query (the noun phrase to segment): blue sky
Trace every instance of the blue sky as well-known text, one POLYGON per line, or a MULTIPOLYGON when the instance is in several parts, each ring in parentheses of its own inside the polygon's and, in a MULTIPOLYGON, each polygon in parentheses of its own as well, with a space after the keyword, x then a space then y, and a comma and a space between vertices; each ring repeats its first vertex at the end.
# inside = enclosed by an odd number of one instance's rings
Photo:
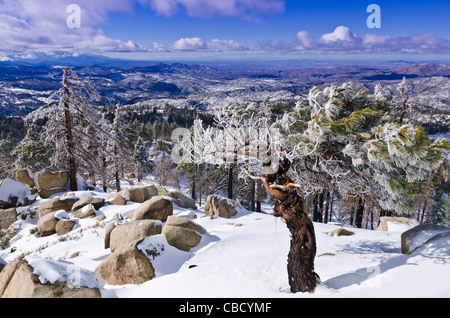
POLYGON ((407 36, 413 34, 433 33, 441 37, 450 39, 450 1, 363 1, 359 0, 347 1, 311 1, 287 0, 285 6, 285 11, 272 14, 266 13, 253 20, 245 17, 204 16, 198 17, 189 17, 181 7, 178 12, 171 16, 163 16, 145 6, 136 3, 132 12, 111 14, 108 23, 101 28, 109 35, 124 40, 130 39, 143 44, 154 42, 165 42, 174 41, 182 37, 221 38, 230 39, 252 45, 268 40, 277 41, 292 41, 299 30, 306 30, 313 36, 318 37, 325 33, 332 32, 337 26, 344 25, 350 28, 354 33, 371 33, 395 36, 407 36), (378 29, 369 29, 366 24, 366 19, 371 14, 366 12, 366 8, 371 2, 379 5, 381 9, 382 28, 378 29))
POLYGON ((38 55, 102 54, 117 57, 152 58, 189 57, 198 58, 211 56, 232 57, 331 55, 394 55, 431 54, 450 55, 450 0, 409 1, 377 0, 370 1, 352 0, 342 1, 320 0, 313 1, 277 0, 74 0, 0 0, 0 60, 19 58, 32 58, 38 55), (376 4, 380 7, 381 28, 368 28, 366 21, 370 14, 365 11, 369 4, 376 4), (65 9, 72 3, 78 5, 80 12, 80 28, 69 28, 66 24, 70 13, 65 9))

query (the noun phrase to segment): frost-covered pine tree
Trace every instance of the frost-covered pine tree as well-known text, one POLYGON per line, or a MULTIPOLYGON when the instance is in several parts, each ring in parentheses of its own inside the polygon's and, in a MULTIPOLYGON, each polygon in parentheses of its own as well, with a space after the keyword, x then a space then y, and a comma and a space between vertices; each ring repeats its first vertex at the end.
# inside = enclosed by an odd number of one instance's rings
POLYGON ((291 246, 288 258, 288 276, 292 292, 312 291, 320 281, 314 270, 316 247, 313 224, 305 212, 304 204, 306 195, 328 189, 345 197, 368 196, 377 200, 381 206, 401 212, 411 210, 411 186, 413 182, 426 179, 428 173, 443 162, 449 143, 444 137, 429 141, 424 130, 420 127, 402 123, 399 119, 390 114, 393 104, 382 92, 378 86, 373 94, 366 91, 356 91, 353 84, 347 83, 339 86, 333 85, 322 89, 315 87, 309 93, 307 103, 300 103, 290 112, 279 118, 275 118, 268 107, 263 105, 242 107, 230 106, 216 112, 215 127, 204 127, 202 121, 196 120, 190 133, 177 145, 186 150, 178 158, 180 162, 209 163, 223 165, 234 161, 247 176, 262 180, 264 187, 269 194, 281 202, 274 207, 274 215, 282 217, 291 233, 291 246))
POLYGON ((146 171, 150 168, 151 164, 149 160, 145 143, 141 137, 139 136, 136 142, 133 155, 133 160, 135 164, 138 181, 140 181, 142 177, 142 173, 146 171))
POLYGON ((116 191, 120 191, 120 171, 125 163, 131 158, 131 153, 126 148, 127 142, 128 144, 128 139, 123 132, 125 128, 123 127, 122 120, 122 112, 123 110, 120 104, 115 105, 115 114, 113 122, 111 128, 110 137, 108 141, 108 159, 111 163, 113 167, 114 181, 115 181, 116 191))
POLYGON ((39 130, 35 124, 29 124, 27 128, 27 132, 24 139, 15 147, 11 154, 15 156, 14 165, 16 169, 25 168, 36 170, 40 170, 43 169, 49 165, 49 159, 54 151, 53 143, 45 142, 45 138, 42 136, 46 133, 39 130))
POLYGON ((98 98, 98 94, 92 87, 88 80, 78 77, 74 71, 68 68, 63 68, 62 87, 49 98, 55 100, 44 107, 55 107, 54 116, 48 120, 46 125, 47 135, 47 140, 55 143, 55 151, 51 159, 52 166, 61 166, 65 167, 69 170, 70 180, 70 188, 73 192, 77 190, 77 178, 76 178, 78 166, 77 161, 82 160, 89 160, 91 164, 95 164, 95 158, 93 158, 91 152, 86 150, 86 139, 96 139, 102 144, 103 134, 97 133, 99 126, 99 117, 97 111, 91 104, 89 100, 93 98, 98 98), (88 133, 86 127, 90 127, 94 130, 88 133))

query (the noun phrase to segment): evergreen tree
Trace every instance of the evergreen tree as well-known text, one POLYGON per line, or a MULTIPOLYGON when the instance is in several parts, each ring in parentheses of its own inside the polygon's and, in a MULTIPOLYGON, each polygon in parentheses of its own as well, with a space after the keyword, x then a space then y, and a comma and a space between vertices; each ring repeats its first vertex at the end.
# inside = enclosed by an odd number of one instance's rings
POLYGON ((108 142, 108 147, 109 159, 112 163, 116 191, 120 191, 120 171, 125 163, 130 159, 131 155, 127 148, 128 140, 123 132, 125 129, 124 125, 122 121, 122 108, 120 104, 117 104, 115 107, 114 119, 111 126, 111 137, 108 142))
POLYGON ((14 165, 17 169, 22 168, 26 168, 35 171, 41 170, 50 165, 50 158, 55 150, 53 142, 46 142, 44 138, 41 137, 41 133, 36 125, 32 124, 28 127, 26 136, 17 146, 12 153, 15 157, 14 165))
POLYGON ((133 156, 133 160, 135 164, 136 168, 137 175, 138 181, 140 181, 142 177, 142 173, 148 171, 151 166, 151 162, 149 161, 146 147, 144 142, 142 138, 138 136, 138 138, 135 145, 133 156))
MULTIPOLYGON (((63 69, 62 87, 50 97, 56 100, 45 106, 55 108, 54 116, 48 120, 46 125, 47 131, 47 140, 55 142, 55 151, 51 159, 52 166, 57 166, 62 165, 66 166, 69 171, 70 179, 70 190, 75 191, 78 189, 76 177, 78 166, 77 161, 84 160, 88 161, 87 165, 93 165, 95 161, 91 153, 85 149, 86 145, 86 139, 97 139, 97 143, 101 143, 104 134, 100 133, 99 118, 98 114, 94 107, 89 103, 89 99, 98 97, 98 93, 92 88, 88 80, 79 78, 75 72, 68 68, 63 69), (88 134, 85 130, 86 127, 91 127, 95 132, 88 134)), ((101 145, 99 149, 105 149, 101 145)))
POLYGON ((364 91, 356 91, 351 82, 338 86, 334 85, 323 89, 316 87, 309 92, 307 104, 301 102, 291 111, 278 120, 267 105, 229 106, 215 113, 215 127, 203 127, 202 120, 195 120, 192 131, 193 143, 188 135, 180 143, 188 155, 182 158, 194 163, 206 162, 223 166, 235 163, 251 178, 262 180, 265 190, 279 202, 274 209, 274 215, 283 217, 291 234, 291 245, 288 257, 288 276, 292 292, 313 291, 319 281, 314 269, 316 246, 313 224, 305 212, 304 202, 308 195, 330 191, 345 198, 357 197, 357 224, 361 223, 365 197, 375 198, 382 207, 400 212, 409 212, 414 210, 414 182, 425 180, 429 173, 441 165, 450 146, 449 141, 444 138, 429 140, 424 130, 420 127, 402 123, 406 109, 399 118, 390 114, 392 103, 378 86, 374 94, 364 91))

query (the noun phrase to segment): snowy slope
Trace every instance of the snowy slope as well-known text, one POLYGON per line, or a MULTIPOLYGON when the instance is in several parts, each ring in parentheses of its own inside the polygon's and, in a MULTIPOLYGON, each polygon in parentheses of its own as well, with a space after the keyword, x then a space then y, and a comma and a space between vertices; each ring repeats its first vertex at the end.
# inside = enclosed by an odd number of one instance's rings
MULTIPOLYGON (((207 230, 198 246, 185 253, 167 244, 164 235, 157 235, 146 239, 140 244, 160 243, 167 247, 153 263, 156 273, 156 278, 140 285, 108 286, 101 279, 91 284, 99 286, 103 297, 162 297, 166 298, 175 297, 204 298, 217 297, 250 298, 327 297, 450 297, 450 237, 441 239, 419 248, 409 256, 400 254, 400 232, 382 232, 359 229, 349 229, 356 233, 352 236, 331 237, 329 233, 339 225, 314 223, 318 249, 314 268, 320 276, 322 283, 313 293, 290 294, 286 266, 290 240, 289 232, 281 220, 270 215, 271 206, 264 206, 265 214, 242 210, 230 219, 205 217, 202 208, 193 211, 198 217, 193 220, 207 230)), ((127 206, 106 206, 100 209, 106 216, 106 220, 80 219, 72 231, 62 236, 37 237, 29 232, 36 227, 37 218, 19 219, 15 224, 18 233, 11 241, 10 248, 0 251, 0 257, 8 262, 22 254, 27 254, 28 259, 38 264, 42 282, 51 277, 59 277, 55 271, 81 267, 84 280, 96 278, 96 270, 101 261, 110 254, 110 249, 104 249, 104 232, 109 220, 118 212, 125 216, 139 205, 131 202, 127 206), (80 252, 77 257, 69 258, 74 252, 80 252), (41 262, 39 258, 47 259, 54 262, 41 262)), ((186 215, 190 211, 174 205, 174 214, 186 215)), ((89 194, 104 196, 108 194, 98 192, 89 194)), ((80 196, 87 195, 84 191, 75 193, 80 196)))

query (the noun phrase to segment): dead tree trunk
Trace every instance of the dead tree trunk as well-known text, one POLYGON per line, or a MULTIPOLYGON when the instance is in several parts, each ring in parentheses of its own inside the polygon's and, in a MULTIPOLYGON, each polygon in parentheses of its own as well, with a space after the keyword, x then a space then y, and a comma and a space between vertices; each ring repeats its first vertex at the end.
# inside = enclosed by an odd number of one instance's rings
POLYGON ((69 172, 69 185, 71 191, 78 191, 76 175, 77 173, 77 168, 75 156, 75 146, 73 138, 72 125, 69 100, 70 98, 70 92, 68 88, 67 79, 67 72, 68 71, 64 70, 63 81, 65 93, 64 102, 64 112, 65 132, 67 151, 67 165, 69 172))

